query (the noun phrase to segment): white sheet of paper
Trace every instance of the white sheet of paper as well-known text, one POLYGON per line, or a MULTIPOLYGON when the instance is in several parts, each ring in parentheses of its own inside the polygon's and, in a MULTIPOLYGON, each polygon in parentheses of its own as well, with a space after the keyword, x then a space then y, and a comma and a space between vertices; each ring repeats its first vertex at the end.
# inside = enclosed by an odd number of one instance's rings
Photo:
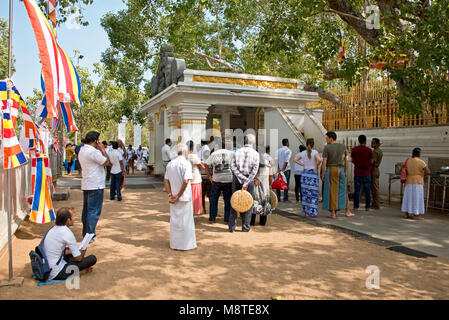
POLYGON ((92 238, 96 235, 92 233, 87 233, 81 243, 79 247, 79 250, 85 250, 87 247, 92 238))

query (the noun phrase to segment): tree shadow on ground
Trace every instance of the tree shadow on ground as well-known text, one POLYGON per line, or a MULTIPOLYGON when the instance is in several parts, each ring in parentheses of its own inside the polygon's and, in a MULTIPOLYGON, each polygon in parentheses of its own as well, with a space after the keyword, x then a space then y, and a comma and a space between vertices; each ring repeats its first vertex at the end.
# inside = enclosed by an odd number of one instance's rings
MULTIPOLYGON (((199 249, 185 252, 170 250, 169 245, 169 209, 166 197, 160 190, 138 190, 126 194, 126 200, 120 203, 105 200, 103 211, 97 229, 101 242, 89 246, 87 254, 95 254, 99 260, 93 272, 80 277, 80 290, 68 290, 63 283, 49 286, 36 287, 36 282, 30 278, 31 273, 29 262, 23 258, 24 252, 16 253, 16 273, 26 278, 23 288, 0 288, 0 295, 5 299, 25 298, 34 299, 44 296, 48 299, 252 299, 269 299, 274 295, 280 295, 285 299, 448 299, 449 295, 446 289, 449 284, 449 263, 441 258, 420 259, 403 255, 373 244, 358 240, 334 230, 314 226, 275 214, 269 217, 267 226, 254 225, 249 233, 237 232, 230 234, 222 220, 214 224, 208 224, 208 215, 196 216, 196 235, 199 249), (369 264, 378 266, 381 273, 381 290, 373 291, 366 288, 368 274, 364 271, 369 264)), ((47 227, 26 223, 20 228, 33 235, 43 234, 47 227)), ((73 230, 79 241, 81 240, 81 221, 77 220, 73 230)), ((80 216, 80 193, 73 197, 76 212, 80 216)), ((35 246, 40 240, 40 236, 28 240, 24 246, 35 246)), ((220 205, 220 220, 224 216, 220 205)))

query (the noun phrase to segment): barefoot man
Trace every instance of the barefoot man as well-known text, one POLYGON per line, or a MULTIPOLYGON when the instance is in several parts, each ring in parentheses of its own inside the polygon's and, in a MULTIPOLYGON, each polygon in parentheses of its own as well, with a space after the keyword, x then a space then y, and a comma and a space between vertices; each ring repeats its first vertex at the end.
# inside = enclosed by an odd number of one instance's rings
POLYGON ((188 152, 188 147, 184 144, 177 144, 178 156, 167 164, 164 183, 170 205, 170 248, 177 250, 189 250, 197 248, 193 213, 192 193, 190 182, 193 178, 192 171, 192 164, 187 160, 188 152))
POLYGON ((354 216, 349 210, 349 203, 347 195, 346 182, 348 163, 348 156, 345 145, 340 143, 336 143, 337 136, 335 132, 331 131, 326 133, 326 140, 327 144, 324 149, 323 154, 323 162, 321 172, 321 178, 324 182, 323 201, 323 210, 329 210, 331 214, 330 218, 335 219, 337 210, 346 210, 345 216, 349 217, 354 216))

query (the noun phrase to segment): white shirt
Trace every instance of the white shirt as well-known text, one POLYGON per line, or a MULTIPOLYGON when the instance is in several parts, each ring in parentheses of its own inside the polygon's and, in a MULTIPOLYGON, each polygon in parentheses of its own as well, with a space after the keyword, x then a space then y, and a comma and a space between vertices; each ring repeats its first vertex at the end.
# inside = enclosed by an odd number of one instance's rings
POLYGON ((127 148, 126 150, 127 154, 128 160, 131 159, 132 159, 132 155, 135 153, 134 149, 130 148, 132 149, 127 148))
POLYGON ((233 178, 231 168, 232 161, 233 155, 233 151, 225 149, 220 149, 213 152, 204 163, 208 165, 213 167, 213 178, 212 176, 214 182, 227 183, 231 183, 233 178))
POLYGON ((88 190, 105 189, 105 172, 103 164, 106 162, 107 158, 97 149, 90 145, 85 144, 81 149, 78 156, 79 161, 82 168, 82 175, 81 190, 88 190))
MULTIPOLYGON (((185 179, 186 180, 193 180, 192 167, 190 162, 186 158, 182 156, 178 156, 178 157, 170 161, 167 166, 165 175, 165 179, 169 179, 172 194, 177 195, 181 189, 185 179)), ((182 195, 178 201, 187 202, 192 200, 192 194, 190 181, 182 195)))
POLYGON ((201 164, 201 161, 197 155, 192 153, 188 155, 188 160, 192 165, 192 170, 193 178, 191 182, 191 184, 197 184, 202 182, 202 180, 198 164, 201 164))
POLYGON ((290 164, 290 160, 292 153, 292 151, 286 146, 281 147, 283 148, 278 149, 276 156, 276 160, 278 160, 278 164, 279 170, 282 170, 284 165, 286 162, 288 163, 286 168, 285 171, 290 170, 291 170, 290 164))
MULTIPOLYGON (((295 162, 294 165, 294 174, 296 175, 300 175, 302 174, 304 170, 304 166, 300 165, 295 162)), ((300 153, 298 153, 295 155, 295 159, 302 154, 300 153)), ((299 162, 304 163, 301 159, 299 162)))
POLYGON ((301 157, 301 158, 300 162, 304 163, 304 170, 306 170, 315 169, 317 162, 315 155, 318 154, 318 151, 313 149, 311 152, 311 159, 308 158, 307 150, 304 151, 299 154, 301 157))
POLYGON ((200 150, 198 155, 200 159, 202 162, 206 161, 210 154, 210 149, 207 144, 203 146, 202 146, 200 150))
POLYGON ((56 277, 66 264, 66 261, 63 259, 60 260, 59 264, 56 264, 63 254, 64 249, 68 246, 71 252, 73 257, 77 257, 81 255, 77 244, 76 239, 72 231, 66 226, 54 226, 48 233, 45 239, 44 244, 44 248, 48 263, 51 270, 48 281, 56 277))
POLYGON ((170 152, 171 148, 166 143, 162 148, 161 150, 162 154, 162 160, 167 162, 171 160, 170 156, 170 152))
POLYGON ((112 149, 108 154, 110 161, 112 165, 111 172, 111 174, 117 174, 121 172, 120 160, 121 161, 123 161, 123 156, 121 152, 117 149, 112 149))

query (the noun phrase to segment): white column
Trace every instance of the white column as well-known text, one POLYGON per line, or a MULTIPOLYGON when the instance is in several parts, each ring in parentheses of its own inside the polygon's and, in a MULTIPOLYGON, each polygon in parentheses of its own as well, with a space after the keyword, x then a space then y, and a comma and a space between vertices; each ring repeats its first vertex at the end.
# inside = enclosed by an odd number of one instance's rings
POLYGON ((128 120, 125 116, 122 117, 122 121, 118 126, 118 139, 123 141, 123 142, 126 146, 126 124, 128 120))
POLYGON ((156 113, 154 119, 154 136, 153 138, 155 147, 153 151, 154 156, 155 168, 155 174, 164 174, 164 168, 162 162, 162 156, 161 151, 162 147, 165 143, 165 133, 164 116, 165 112, 161 110, 159 113, 156 113))
POLYGON ((230 119, 231 115, 230 111, 223 111, 222 114, 222 120, 221 124, 222 128, 221 128, 224 133, 226 129, 230 129, 230 119))
POLYGON ((153 116, 149 116, 148 119, 148 137, 149 157, 149 164, 154 166, 155 164, 155 155, 154 155, 156 144, 154 138, 154 123, 153 116))
POLYGON ((202 104, 182 103, 184 104, 177 105, 178 109, 178 113, 180 117, 181 127, 181 142, 184 143, 190 140, 194 141, 195 145, 200 144, 202 139, 206 139, 206 121, 209 112, 207 108, 211 106, 207 104, 202 104))
POLYGON ((181 138, 180 129, 181 128, 180 121, 180 116, 179 116, 177 107, 168 107, 166 111, 167 115, 167 128, 166 137, 171 139, 174 145, 175 144, 179 142, 180 142, 180 136, 181 138))
POLYGON ((136 124, 135 126, 134 124, 134 147, 137 148, 141 145, 141 126, 140 124, 136 124))

